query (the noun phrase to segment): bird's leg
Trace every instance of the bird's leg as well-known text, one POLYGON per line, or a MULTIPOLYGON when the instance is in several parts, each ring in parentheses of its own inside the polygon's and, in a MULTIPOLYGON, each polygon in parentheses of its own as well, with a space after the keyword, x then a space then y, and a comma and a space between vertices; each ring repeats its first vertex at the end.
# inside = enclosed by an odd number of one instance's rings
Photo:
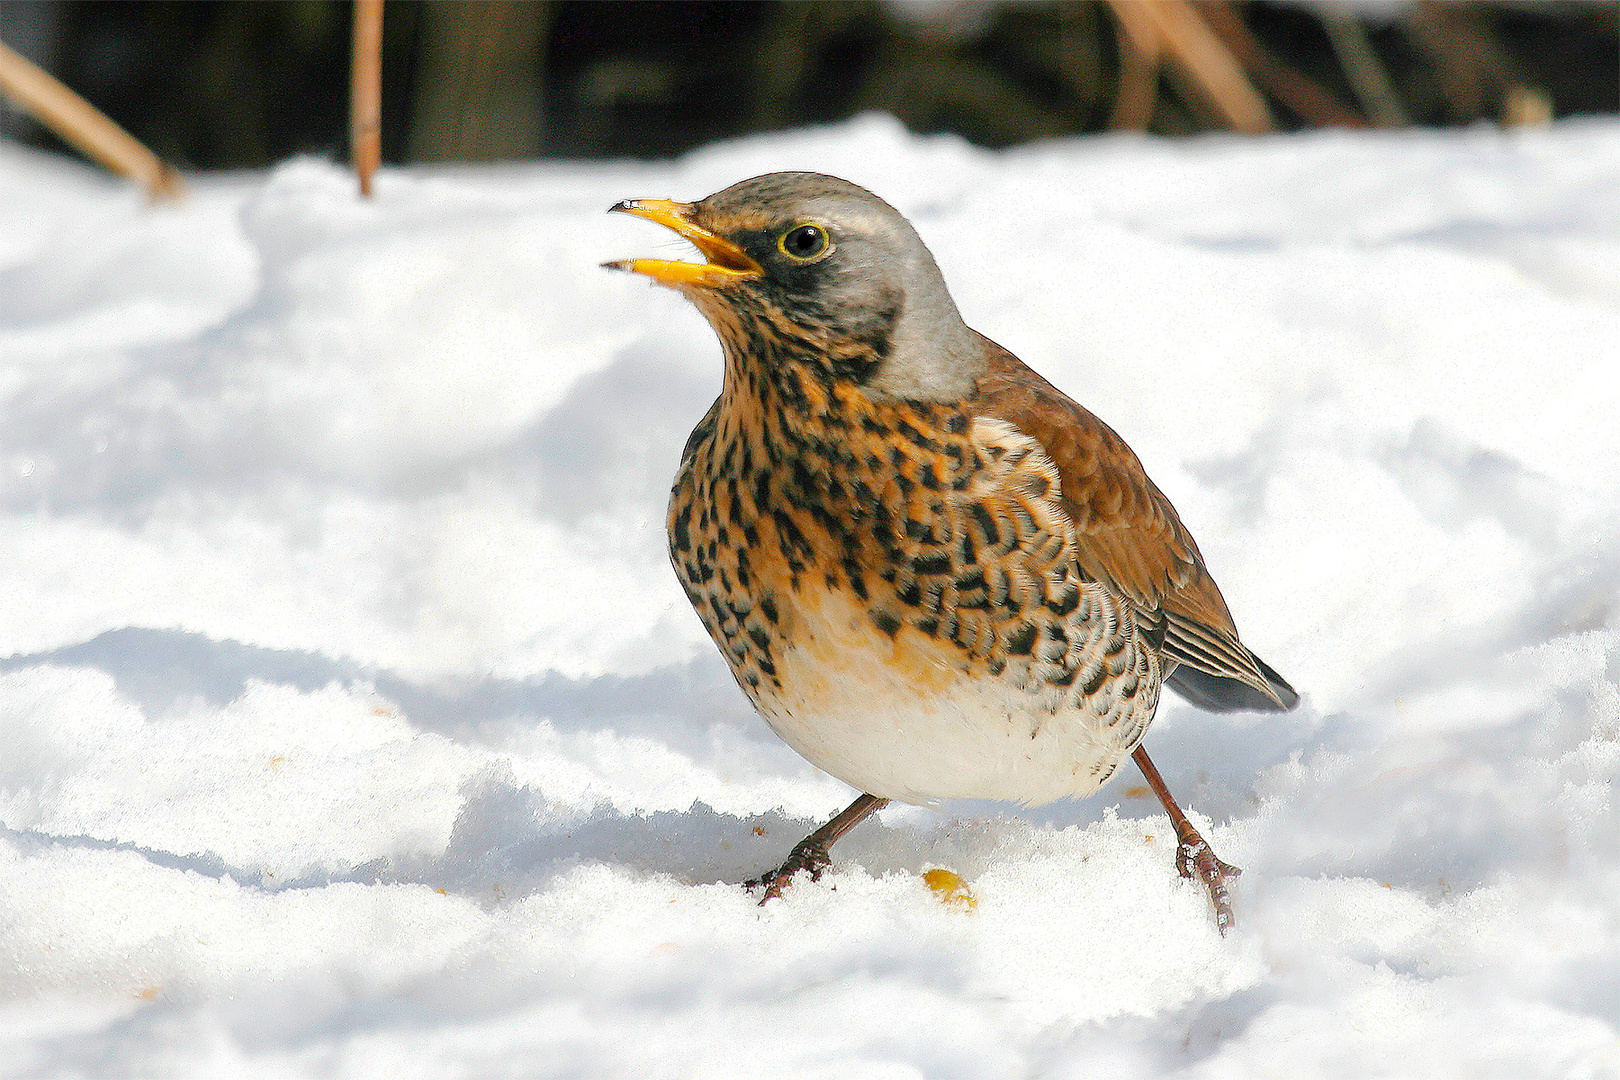
POLYGON ((890 800, 863 793, 850 806, 799 843, 780 867, 746 883, 745 888, 751 890, 762 886, 766 889, 759 903, 762 906, 771 899, 779 896, 792 877, 801 870, 809 872, 812 881, 817 880, 830 863, 829 847, 866 817, 885 806, 890 800))
POLYGON ((1196 874, 1207 887, 1214 907, 1217 926, 1223 937, 1234 922, 1227 880, 1241 874, 1241 870, 1218 859, 1202 836, 1191 823, 1169 792, 1158 771, 1140 744, 1133 753, 1133 758, 1169 816, 1178 839, 1176 865, 1181 877, 1190 879, 1196 874))

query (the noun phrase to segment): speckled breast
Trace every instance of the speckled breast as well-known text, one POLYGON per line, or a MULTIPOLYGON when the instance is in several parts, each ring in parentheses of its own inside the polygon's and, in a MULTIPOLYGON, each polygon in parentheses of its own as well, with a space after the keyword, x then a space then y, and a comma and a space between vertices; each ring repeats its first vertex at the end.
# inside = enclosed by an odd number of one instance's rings
POLYGON ((1054 467, 1036 443, 1002 422, 923 402, 875 402, 853 388, 834 387, 824 407, 811 419, 721 398, 692 434, 672 494, 668 519, 671 559, 688 596, 746 693, 776 732, 811 762, 870 794, 913 802, 960 796, 1036 803, 1094 791, 1139 740, 1157 707, 1159 661, 1123 602, 1080 573, 1054 467))

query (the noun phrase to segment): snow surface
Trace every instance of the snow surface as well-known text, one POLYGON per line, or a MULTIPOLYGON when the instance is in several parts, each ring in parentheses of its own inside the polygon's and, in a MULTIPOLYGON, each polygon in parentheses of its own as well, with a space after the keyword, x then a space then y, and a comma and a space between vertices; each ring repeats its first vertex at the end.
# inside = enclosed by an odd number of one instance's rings
POLYGON ((91 170, 0 144, 0 1076, 13 1077, 1502 1077, 1620 1077, 1620 422, 1620 123, 1576 121, 1537 131, 1066 140, 995 154, 870 119, 714 147, 669 164, 573 164, 385 173, 369 205, 335 165, 298 159, 264 174, 195 178, 189 202, 156 208, 91 170), (718 346, 679 297, 597 263, 685 248, 649 224, 602 211, 626 196, 694 197, 776 168, 817 168, 866 184, 909 214, 933 248, 969 323, 1011 348, 1122 431, 1194 530, 1249 642, 1305 694, 1294 714, 1214 717, 1167 698, 1147 745, 1220 854, 1243 867, 1234 934, 1220 939, 1201 891, 1175 876, 1168 823, 1129 767, 1095 798, 1033 811, 981 803, 887 810, 839 844, 834 873, 761 910, 738 888, 854 794, 786 750, 751 713, 677 589, 663 556, 662 505, 683 439, 719 386, 718 346), (964 875, 978 906, 945 905, 920 879, 933 866, 964 875))

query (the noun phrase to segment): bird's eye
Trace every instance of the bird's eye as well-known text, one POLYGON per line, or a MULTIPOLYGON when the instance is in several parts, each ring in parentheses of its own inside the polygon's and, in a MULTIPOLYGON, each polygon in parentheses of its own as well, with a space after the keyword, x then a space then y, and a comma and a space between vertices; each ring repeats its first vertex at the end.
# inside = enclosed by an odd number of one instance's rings
POLYGON ((801 224, 785 232, 779 240, 779 249, 791 258, 800 261, 810 261, 824 254, 828 249, 830 242, 825 230, 815 224, 801 224))

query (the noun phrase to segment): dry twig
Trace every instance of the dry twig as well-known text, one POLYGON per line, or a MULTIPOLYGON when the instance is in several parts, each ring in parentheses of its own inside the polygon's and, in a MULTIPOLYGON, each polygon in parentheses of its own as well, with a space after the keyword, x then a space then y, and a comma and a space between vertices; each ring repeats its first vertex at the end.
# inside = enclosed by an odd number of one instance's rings
POLYGON ((185 187, 178 174, 131 135, 79 95, 20 54, 0 42, 0 89, 49 129, 103 165, 142 184, 152 202, 183 196, 185 187))
POLYGON ((1156 104, 1161 60, 1161 40, 1154 22, 1133 2, 1110 3, 1118 25, 1119 80, 1109 124, 1113 129, 1147 130, 1156 104))
POLYGON ((1206 0, 1198 10, 1240 64, 1276 99, 1309 124, 1320 126, 1367 127, 1369 122, 1329 91, 1277 58, 1246 25, 1234 5, 1226 0, 1206 0))
POLYGON ((351 77, 351 151, 354 165, 358 175, 361 195, 368 198, 372 195, 372 179, 381 161, 381 61, 383 0, 356 0, 354 7, 353 51, 351 77))
POLYGON ((1194 90, 1227 127, 1250 133, 1263 133, 1275 129, 1269 109, 1236 60, 1188 0, 1109 0, 1110 8, 1137 50, 1148 57, 1161 52, 1170 58, 1191 83, 1194 90))
POLYGON ((1329 4, 1319 9, 1317 13, 1352 91, 1369 117, 1380 126, 1393 127, 1406 126, 1409 121, 1392 81, 1372 47, 1364 28, 1354 15, 1336 5, 1329 4))

